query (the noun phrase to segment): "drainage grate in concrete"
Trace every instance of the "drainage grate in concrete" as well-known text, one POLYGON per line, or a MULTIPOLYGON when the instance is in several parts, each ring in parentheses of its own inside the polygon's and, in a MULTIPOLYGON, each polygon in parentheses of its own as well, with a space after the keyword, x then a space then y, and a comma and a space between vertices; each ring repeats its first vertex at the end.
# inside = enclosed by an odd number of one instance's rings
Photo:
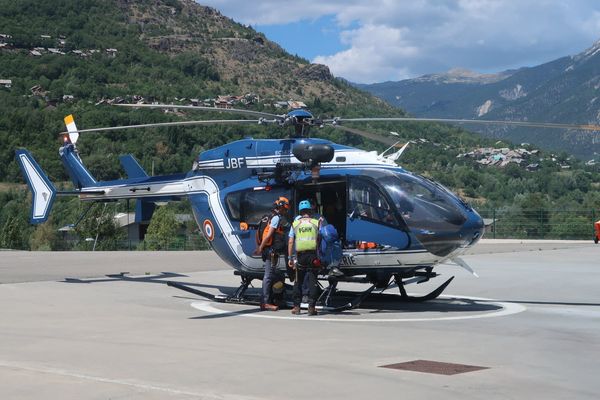
POLYGON ((444 375, 452 375, 469 372, 480 370, 488 369, 488 367, 449 363, 424 360, 416 360, 407 362, 380 366, 380 367, 393 369, 404 370, 428 373, 444 375))

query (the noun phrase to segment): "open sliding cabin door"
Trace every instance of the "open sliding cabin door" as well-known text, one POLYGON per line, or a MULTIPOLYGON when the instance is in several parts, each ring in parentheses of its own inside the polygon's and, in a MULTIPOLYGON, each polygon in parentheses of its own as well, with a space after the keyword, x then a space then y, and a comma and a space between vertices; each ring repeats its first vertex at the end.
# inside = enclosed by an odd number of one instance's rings
POLYGON ((310 182, 302 183, 297 185, 294 198, 296 207, 301 200, 309 200, 315 208, 315 212, 326 219, 327 223, 335 226, 336 230, 342 241, 345 239, 346 225, 346 205, 347 181, 344 177, 334 176, 323 179, 316 183, 310 182))

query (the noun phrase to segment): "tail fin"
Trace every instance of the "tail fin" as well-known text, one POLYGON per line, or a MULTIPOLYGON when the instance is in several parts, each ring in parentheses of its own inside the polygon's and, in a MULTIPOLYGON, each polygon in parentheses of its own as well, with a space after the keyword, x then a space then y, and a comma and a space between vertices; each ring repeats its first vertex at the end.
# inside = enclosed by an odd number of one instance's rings
MULTIPOLYGON (((120 162, 128 177, 129 178, 146 178, 148 175, 135 158, 130 154, 120 156, 120 162)), ((140 199, 136 200, 135 221, 137 223, 149 221, 152 217, 155 207, 154 202, 140 199)))
POLYGON ((126 155, 120 155, 120 161, 122 166, 126 173, 129 178, 142 178, 149 177, 145 171, 131 154, 126 155))
POLYGON ((82 162, 75 147, 79 134, 72 115, 68 115, 64 119, 65 124, 69 133, 68 137, 65 140, 64 146, 60 148, 59 153, 66 169, 75 187, 80 189, 84 187, 93 186, 97 183, 95 179, 85 167, 82 162))
POLYGON ((39 224, 47 220, 57 192, 54 186, 38 164, 27 150, 16 150, 16 158, 20 166, 25 179, 33 195, 31 219, 31 224, 39 224))

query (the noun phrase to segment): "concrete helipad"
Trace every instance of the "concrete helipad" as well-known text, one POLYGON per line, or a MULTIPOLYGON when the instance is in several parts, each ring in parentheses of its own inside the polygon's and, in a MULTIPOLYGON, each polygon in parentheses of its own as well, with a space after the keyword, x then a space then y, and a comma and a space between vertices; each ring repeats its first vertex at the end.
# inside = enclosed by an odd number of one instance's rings
POLYGON ((425 286, 408 287, 409 292, 424 294, 453 274, 455 278, 441 298, 425 304, 396 304, 381 310, 368 303, 360 309, 342 314, 294 317, 287 311, 257 312, 256 307, 214 303, 164 285, 168 279, 191 283, 210 293, 228 292, 237 286, 239 280, 212 252, 173 252, 61 253, 0 252, 0 399, 311 399, 416 398, 471 399, 573 398, 597 399, 600 387, 600 247, 586 242, 547 242, 485 241, 464 258, 480 274, 480 279, 455 266, 438 267, 443 276, 425 286), (461 364, 488 369, 468 368, 454 376, 381 367, 419 360, 434 361, 423 365, 461 364))

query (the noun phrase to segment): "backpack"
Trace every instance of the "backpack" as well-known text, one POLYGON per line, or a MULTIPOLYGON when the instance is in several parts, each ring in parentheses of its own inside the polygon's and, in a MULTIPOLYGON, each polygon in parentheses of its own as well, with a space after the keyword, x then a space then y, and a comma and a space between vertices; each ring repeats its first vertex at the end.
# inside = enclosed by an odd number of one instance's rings
MULTIPOLYGON (((269 247, 276 252, 281 252, 285 250, 285 245, 286 245, 282 227, 284 221, 282 216, 280 214, 280 222, 278 227, 274 235, 265 243, 266 247, 269 247)), ((256 238, 257 246, 261 244, 264 236, 269 228, 271 221, 272 217, 277 214, 274 211, 269 214, 265 214, 259 222, 258 227, 256 233, 256 238)))
POLYGON ((321 230, 321 241, 319 251, 319 258, 324 266, 334 265, 337 266, 342 258, 342 249, 337 230, 330 223, 329 225, 323 226, 321 230))

